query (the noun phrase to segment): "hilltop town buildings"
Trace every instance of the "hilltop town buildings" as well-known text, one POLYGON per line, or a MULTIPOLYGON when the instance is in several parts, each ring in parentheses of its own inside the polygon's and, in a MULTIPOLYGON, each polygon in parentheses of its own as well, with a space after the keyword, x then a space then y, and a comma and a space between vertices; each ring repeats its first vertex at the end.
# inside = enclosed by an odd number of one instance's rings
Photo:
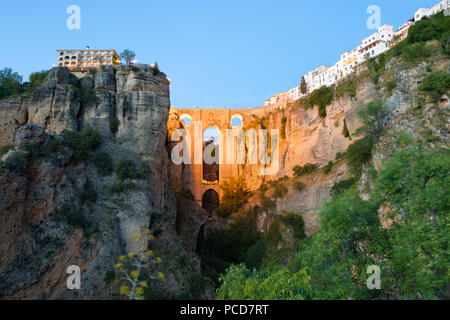
POLYGON ((264 101, 264 105, 267 106, 286 101, 291 102, 300 99, 315 90, 323 86, 331 86, 354 72, 356 66, 363 63, 368 59, 378 56, 386 52, 393 46, 407 37, 408 31, 411 26, 425 17, 429 17, 445 10, 450 10, 450 0, 443 0, 431 8, 419 8, 412 19, 401 25, 397 31, 390 25, 383 25, 377 28, 377 32, 374 33, 361 41, 359 45, 351 51, 347 51, 341 54, 340 58, 334 65, 330 66, 321 65, 304 75, 307 86, 308 94, 302 94, 299 86, 283 92, 279 93, 264 101))
POLYGON ((115 65, 119 64, 121 60, 120 57, 115 50, 91 50, 90 51, 88 47, 86 50, 57 50, 58 54, 58 66, 64 66, 72 70, 77 71, 81 71, 91 69, 98 69, 102 65, 115 65))

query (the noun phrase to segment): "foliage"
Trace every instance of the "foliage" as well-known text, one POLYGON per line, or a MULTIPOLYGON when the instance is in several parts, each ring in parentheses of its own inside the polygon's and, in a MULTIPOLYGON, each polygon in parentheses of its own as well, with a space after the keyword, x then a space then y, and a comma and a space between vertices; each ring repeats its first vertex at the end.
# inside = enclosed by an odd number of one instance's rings
MULTIPOLYGON (((162 259, 155 256, 152 250, 146 250, 148 251, 136 253, 132 252, 125 255, 120 256, 116 265, 115 266, 116 271, 115 273, 119 288, 119 294, 129 300, 144 300, 145 292, 149 287, 149 282, 159 279, 164 279, 165 275, 161 272, 152 272, 150 267, 162 264, 162 259), (152 273, 156 273, 153 276, 152 273)), ((144 234, 139 233, 132 236, 134 239, 144 241, 146 239, 150 240, 155 239, 150 230, 147 229, 144 234)))
POLYGON ((142 161, 137 169, 134 161, 125 159, 119 162, 118 166, 116 171, 117 175, 122 181, 128 179, 136 179, 145 180, 150 170, 148 163, 142 161))
POLYGON ((90 152, 95 151, 99 147, 101 142, 99 133, 88 126, 80 132, 65 130, 61 134, 63 138, 63 144, 73 149, 73 153, 72 157, 75 161, 86 160, 90 152))
POLYGON ((386 119, 387 113, 386 108, 381 100, 375 100, 370 102, 367 106, 359 111, 358 114, 363 125, 355 133, 358 137, 362 134, 370 135, 375 138, 379 137, 383 130, 386 119))
POLYGON ((274 188, 273 195, 275 199, 278 199, 284 197, 288 192, 288 188, 284 185, 283 184, 279 184, 274 188))
POLYGON ((250 191, 243 176, 239 175, 234 177, 233 178, 223 182, 221 186, 223 193, 222 201, 216 211, 216 214, 223 217, 226 217, 232 213, 237 211, 247 202, 251 195, 250 191))
POLYGON ((313 172, 319 167, 315 164, 309 164, 309 163, 302 166, 295 166, 293 169, 294 176, 299 177, 313 172))
POLYGON ((441 97, 449 91, 450 87, 450 74, 442 72, 436 71, 429 74, 424 78, 422 83, 419 87, 419 91, 420 90, 427 93, 434 101, 438 101, 441 97))
POLYGON ((356 96, 356 82, 354 78, 350 78, 337 85, 336 90, 336 98, 344 97, 347 93, 353 100, 356 96))
MULTIPOLYGON (((203 270, 208 272, 213 280, 217 282, 220 273, 223 273, 230 264, 244 263, 247 259, 249 249, 262 237, 256 228, 256 224, 257 218, 255 209, 248 211, 241 211, 233 215, 233 219, 230 228, 223 230, 217 230, 209 233, 204 245, 204 249, 202 253, 203 270)), ((257 261, 252 259, 253 262, 257 261)))
POLYGON ((27 165, 27 154, 21 151, 17 151, 13 153, 5 160, 0 162, 0 170, 7 170, 11 172, 19 173, 23 172, 26 169, 27 165))
POLYGON ((390 289, 388 293, 391 298, 412 299, 446 299, 448 295, 448 285, 450 281, 448 251, 448 244, 450 232, 450 223, 449 219, 450 205, 448 196, 450 188, 450 153, 447 149, 423 150, 419 147, 415 146, 397 153, 389 163, 385 165, 376 182, 376 197, 380 204, 384 204, 390 209, 389 217, 394 220, 390 232, 390 250, 386 252, 387 256, 386 264, 383 269, 389 271, 384 284, 390 289))
POLYGON ((266 251, 266 246, 263 240, 261 239, 254 244, 248 248, 247 255, 245 262, 246 266, 251 269, 258 269, 261 267, 266 251))
POLYGON ((59 208, 54 212, 55 216, 58 218, 66 219, 69 225, 70 225, 76 228, 85 228, 87 224, 87 222, 82 210, 75 207, 72 204, 66 203, 59 208))
POLYGON ((369 134, 363 138, 354 142, 354 143, 349 146, 347 150, 345 155, 348 161, 348 164, 352 173, 356 175, 360 174, 362 166, 369 161, 372 157, 372 151, 374 144, 374 140, 369 134))
POLYGON ((324 168, 323 166, 322 172, 325 174, 329 174, 332 170, 333 166, 334 168, 334 163, 333 161, 329 161, 327 165, 324 168))
POLYGON ((6 68, 0 71, 0 100, 5 98, 9 96, 15 95, 21 93, 22 89, 22 78, 17 72, 13 72, 11 68, 6 68))
POLYGON ((83 88, 82 90, 81 97, 81 101, 84 106, 94 104, 97 102, 97 97, 95 89, 91 88, 83 88))
POLYGON ((112 174, 114 168, 111 156, 108 153, 104 152, 100 152, 94 155, 94 163, 99 174, 100 175, 104 177, 112 174))
POLYGON ((287 118, 285 117, 282 118, 281 129, 281 135, 282 139, 286 139, 286 128, 287 118))
POLYGON ((117 134, 120 123, 121 122, 117 119, 119 118, 114 117, 112 119, 111 117, 110 124, 110 131, 114 134, 112 135, 116 135, 117 134))
POLYGON ((48 70, 43 70, 45 71, 36 72, 32 73, 29 78, 29 82, 25 82, 23 85, 23 90, 26 91, 31 91, 40 86, 45 81, 47 77, 49 72, 48 70))
POLYGON ((97 200, 97 193, 93 184, 89 179, 86 179, 86 181, 84 185, 84 190, 82 194, 82 199, 83 203, 88 202, 95 203, 97 200))
POLYGON ((124 181, 120 181, 113 184, 109 187, 109 192, 112 193, 120 193, 133 189, 135 186, 135 184, 129 181, 123 182, 124 181))
POLYGON ((313 108, 316 104, 319 108, 319 116, 323 118, 324 117, 326 116, 326 108, 333 100, 333 91, 330 87, 324 86, 323 86, 318 89, 314 90, 306 100, 306 106, 310 108, 313 108))
POLYGON ((302 95, 307 94, 307 86, 306 81, 304 77, 303 76, 301 80, 300 91, 302 95))
POLYGON ((367 289, 365 282, 367 266, 376 264, 374 258, 380 248, 370 242, 374 238, 384 241, 384 233, 380 227, 380 222, 377 214, 376 203, 361 200, 355 191, 349 191, 336 198, 319 212, 321 229, 308 241, 304 242, 300 253, 290 262, 289 269, 292 273, 305 268, 311 277, 311 284, 314 289, 314 298, 325 299, 366 299, 371 298, 377 293, 367 289))
POLYGON ((334 197, 339 195, 350 188, 355 185, 356 181, 357 180, 353 177, 351 177, 351 178, 337 182, 334 184, 331 190, 331 195, 334 197))
POLYGON ((230 266, 225 275, 220 279, 221 285, 217 292, 216 299, 221 300, 302 300, 309 297, 311 289, 309 283, 310 279, 305 270, 301 270, 295 273, 293 273, 288 270, 280 270, 273 273, 253 271, 248 270, 243 264, 230 266))
POLYGON ((128 49, 125 49, 120 55, 121 58, 125 60, 128 65, 131 64, 131 63, 136 56, 136 54, 132 51, 128 49))

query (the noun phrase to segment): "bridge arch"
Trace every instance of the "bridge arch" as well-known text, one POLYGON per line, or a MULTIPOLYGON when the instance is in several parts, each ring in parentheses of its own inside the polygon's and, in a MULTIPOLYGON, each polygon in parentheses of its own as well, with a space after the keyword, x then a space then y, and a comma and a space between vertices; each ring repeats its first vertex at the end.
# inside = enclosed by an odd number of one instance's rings
POLYGON ((215 210, 216 210, 219 205, 219 195, 216 190, 212 189, 208 189, 203 193, 202 200, 202 208, 211 216, 215 210))
POLYGON ((182 114, 179 118, 185 125, 190 126, 192 125, 192 119, 191 115, 184 113, 186 114, 182 114))
POLYGON ((231 116, 231 122, 230 120, 231 126, 232 128, 236 128, 243 127, 243 119, 242 115, 238 114, 233 114, 235 115, 231 116))

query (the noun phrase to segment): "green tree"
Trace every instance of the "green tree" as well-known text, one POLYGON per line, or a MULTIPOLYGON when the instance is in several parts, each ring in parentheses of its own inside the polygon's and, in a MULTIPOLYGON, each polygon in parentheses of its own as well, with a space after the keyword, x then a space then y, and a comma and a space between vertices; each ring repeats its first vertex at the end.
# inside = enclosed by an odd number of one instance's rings
POLYGON ((128 65, 131 64, 131 63, 136 56, 136 54, 132 51, 128 49, 125 49, 120 55, 120 57, 126 61, 128 65))
POLYGON ((304 77, 304 75, 301 80, 300 90, 301 94, 307 94, 307 86, 306 81, 304 77))
POLYGON ((18 94, 22 92, 22 76, 20 76, 17 72, 13 72, 11 68, 6 68, 2 70, 0 70, 0 99, 2 99, 12 95, 18 94))
POLYGON ((445 94, 449 91, 450 87, 450 74, 442 72, 436 71, 429 74, 424 78, 422 83, 419 87, 419 90, 423 91, 430 95, 433 101, 437 101, 445 94))
POLYGON ((386 255, 386 263, 382 268, 388 272, 385 276, 385 285, 388 289, 389 298, 406 299, 447 299, 450 280, 450 263, 448 250, 450 231, 450 203, 448 195, 450 191, 450 153, 448 149, 424 150, 416 146, 395 154, 390 162, 386 164, 380 173, 376 182, 376 197, 379 203, 383 204, 389 208, 389 216, 393 222, 389 234, 390 243, 386 255))
POLYGON ((250 191, 243 176, 240 175, 228 180, 229 181, 224 181, 221 187, 223 191, 223 195, 222 200, 219 206, 216 211, 216 214, 225 217, 234 212, 236 212, 247 202, 251 195, 250 191))
POLYGON ((279 270, 273 273, 253 271, 248 270, 244 264, 231 266, 228 270, 226 274, 220 279, 221 285, 217 292, 216 299, 221 300, 302 300, 310 296, 311 288, 309 282, 310 279, 305 270, 301 270, 295 273, 291 272, 287 269, 279 270))

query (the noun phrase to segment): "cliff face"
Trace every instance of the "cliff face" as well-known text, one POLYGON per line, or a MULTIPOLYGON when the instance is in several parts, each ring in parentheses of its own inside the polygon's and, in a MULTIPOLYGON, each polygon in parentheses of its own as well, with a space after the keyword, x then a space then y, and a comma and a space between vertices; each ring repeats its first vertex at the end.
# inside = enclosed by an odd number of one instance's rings
MULTIPOLYGON (((69 161, 70 151, 42 155, 28 162, 25 170, 19 173, 7 170, 0 173, 0 297, 13 299, 96 298, 106 297, 109 293, 104 281, 105 273, 112 269, 119 255, 144 249, 149 247, 163 259, 162 271, 166 274, 165 279, 153 282, 152 288, 157 296, 178 296, 186 289, 186 274, 199 271, 199 261, 182 243, 175 232, 176 204, 170 183, 169 164, 166 147, 167 123, 170 105, 169 83, 164 74, 147 66, 118 66, 104 68, 79 80, 65 68, 52 69, 43 85, 29 96, 0 101, 0 121, 2 128, 0 147, 10 146, 17 150, 26 141, 33 141, 40 147, 48 146, 51 136, 60 134, 65 129, 78 131, 88 126, 100 133, 101 144, 97 152, 107 152, 115 164, 124 159, 149 163, 150 171, 145 180, 134 180, 132 189, 122 193, 109 193, 109 187, 119 180, 115 174, 104 177, 99 175, 92 159, 76 163, 69 161), (66 270, 69 265, 78 265, 81 269, 81 290, 70 291, 66 287, 66 270), (158 230, 156 239, 150 243, 133 240, 133 235, 146 229, 158 230), (98 195, 94 203, 82 201, 88 180, 98 195), (68 217, 76 213, 85 219, 83 227, 70 222, 68 217), (119 119, 116 135, 111 132, 110 126, 112 119, 119 119)), ((11 150, 4 158, 11 156, 11 150)))

